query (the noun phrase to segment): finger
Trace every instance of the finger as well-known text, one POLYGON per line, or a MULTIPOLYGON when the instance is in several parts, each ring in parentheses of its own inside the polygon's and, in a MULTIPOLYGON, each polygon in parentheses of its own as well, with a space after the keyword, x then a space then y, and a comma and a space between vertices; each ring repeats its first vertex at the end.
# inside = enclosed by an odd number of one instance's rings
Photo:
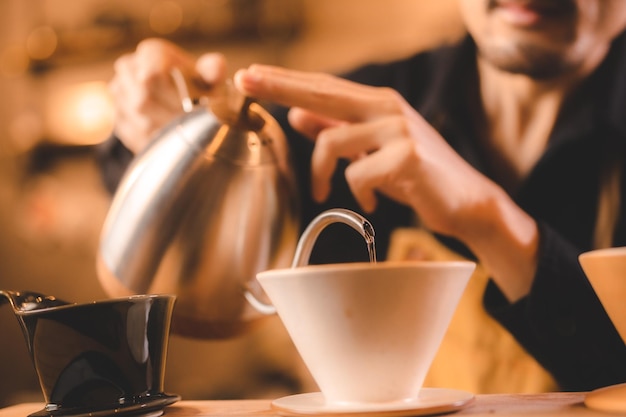
POLYGON ((171 107, 176 103, 176 107, 184 106, 181 102, 188 98, 193 100, 209 94, 215 82, 225 79, 225 58, 220 54, 205 54, 198 62, 192 55, 170 42, 159 39, 148 39, 139 43, 134 55, 135 65, 135 75, 140 83, 150 89, 152 96, 158 98, 162 103, 171 107), (182 76, 183 86, 177 85, 172 71, 178 71, 182 76), (202 69, 206 74, 207 79, 197 70, 202 69))
POLYGON ((155 97, 152 92, 152 88, 140 88, 140 84, 133 75, 135 72, 135 59, 125 59, 117 62, 117 72, 114 78, 109 82, 109 90, 115 103, 115 124, 114 128, 120 139, 131 149, 135 152, 141 148, 128 144, 135 143, 143 144, 156 129, 182 112, 182 108, 175 92, 171 91, 171 97, 165 98, 161 95, 155 97))
POLYGON ((137 77, 136 60, 133 59, 118 65, 118 75, 110 82, 110 90, 116 99, 116 106, 127 114, 140 116, 149 114, 156 109, 163 108, 163 110, 171 114, 179 114, 182 110, 182 105, 178 93, 168 77, 162 77, 158 80, 156 77, 148 78, 141 76, 137 77), (120 68, 123 64, 124 68, 120 68))
POLYGON ((345 171, 346 180, 355 198, 364 211, 369 213, 374 211, 377 205, 376 191, 380 191, 386 195, 401 202, 405 202, 407 196, 401 195, 397 192, 407 187, 405 177, 409 175, 404 171, 401 178, 395 175, 399 170, 399 166, 403 166, 409 152, 406 141, 395 141, 394 143, 350 164, 345 171))
POLYGON ((146 67, 156 73, 167 74, 174 67, 178 67, 185 75, 190 74, 195 72, 195 66, 196 60, 194 56, 188 53, 173 43, 163 39, 153 38, 149 38, 140 42, 137 46, 135 54, 141 60, 146 63, 150 63, 146 67))
POLYGON ((335 119, 325 117, 320 115, 298 107, 293 107, 288 114, 288 120, 292 127, 299 132, 310 139, 315 139, 321 131, 330 127, 334 127, 344 123, 335 119))
POLYGON ((170 75, 163 73, 155 67, 146 64, 145 56, 136 54, 130 54, 121 57, 116 60, 114 66, 115 72, 115 76, 111 83, 111 90, 117 101, 116 105, 124 105, 129 108, 132 107, 140 111, 147 102, 156 102, 172 111, 181 111, 181 101, 171 79, 170 75))
POLYGON ((199 83, 196 87, 206 90, 225 82, 227 75, 227 65, 226 60, 223 54, 211 52, 202 55, 196 62, 196 69, 201 78, 200 79, 194 78, 192 82, 199 83))
POLYGON ((390 142, 405 138, 405 127, 404 118, 394 116, 365 123, 351 124, 345 124, 323 130, 317 137, 311 161, 312 177, 312 192, 316 201, 324 201, 330 192, 331 179, 335 171, 338 159, 343 158, 351 160, 356 160, 385 146, 390 142))
POLYGON ((325 116, 352 122, 357 122, 384 115, 402 112, 400 96, 391 89, 374 87, 362 85, 327 74, 303 72, 268 66, 254 65, 247 69, 239 70, 235 75, 235 83, 245 94, 262 99, 269 100, 288 107, 302 107, 325 116))

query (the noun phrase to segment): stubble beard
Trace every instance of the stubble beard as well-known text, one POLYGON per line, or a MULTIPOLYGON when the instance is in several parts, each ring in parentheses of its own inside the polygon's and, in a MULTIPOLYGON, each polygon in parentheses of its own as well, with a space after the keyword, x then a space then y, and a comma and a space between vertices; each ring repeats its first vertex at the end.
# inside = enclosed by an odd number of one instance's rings
POLYGON ((518 44, 498 47, 495 46, 479 49, 479 54, 482 59, 500 70, 515 74, 525 75, 533 79, 540 80, 551 80, 572 72, 576 70, 580 65, 567 59, 563 53, 559 53, 532 45, 516 43, 518 44))

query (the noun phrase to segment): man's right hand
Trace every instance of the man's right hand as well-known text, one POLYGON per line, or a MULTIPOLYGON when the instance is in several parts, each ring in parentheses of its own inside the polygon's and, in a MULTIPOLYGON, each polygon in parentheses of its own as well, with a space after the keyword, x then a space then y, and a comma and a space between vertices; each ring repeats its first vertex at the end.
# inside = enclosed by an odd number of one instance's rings
POLYGON ((134 52, 122 56, 117 59, 114 66, 115 74, 109 85, 115 109, 115 118, 114 133, 128 149, 135 153, 140 152, 149 142, 157 131, 183 111, 182 98, 176 87, 172 72, 177 68, 185 78, 190 97, 195 98, 209 96, 226 79, 226 60, 220 53, 208 53, 196 58, 170 42, 161 39, 151 38, 140 42, 134 52))

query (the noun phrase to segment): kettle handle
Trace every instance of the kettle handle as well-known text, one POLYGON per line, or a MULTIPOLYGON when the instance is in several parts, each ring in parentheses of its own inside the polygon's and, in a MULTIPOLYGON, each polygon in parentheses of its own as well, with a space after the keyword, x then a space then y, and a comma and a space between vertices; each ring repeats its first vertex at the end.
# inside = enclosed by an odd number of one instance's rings
POLYGON ((185 77, 182 72, 178 67, 174 67, 169 71, 181 101, 183 111, 186 113, 190 113, 194 108, 194 102, 189 93, 185 77))
POLYGON ((234 114, 238 118, 248 114, 248 108, 254 100, 248 96, 244 96, 237 91, 231 79, 227 79, 222 83, 213 87, 210 97, 208 95, 192 98, 189 92, 187 80, 181 69, 177 67, 173 67, 169 72, 178 93, 182 108, 185 113, 190 113, 200 106, 208 109, 219 118, 231 118, 227 115, 234 114))
MULTIPOLYGON (((374 242, 375 233, 373 227, 369 221, 359 214, 351 210, 335 208, 324 211, 313 219, 304 231, 298 242, 291 268, 301 267, 307 265, 313 248, 316 241, 323 229, 331 224, 339 222, 350 226, 361 234, 367 243, 371 263, 376 261, 376 256, 374 242)), ((258 311, 263 314, 269 315, 277 313, 273 305, 262 302, 255 297, 249 289, 244 289, 244 295, 247 301, 258 311)))

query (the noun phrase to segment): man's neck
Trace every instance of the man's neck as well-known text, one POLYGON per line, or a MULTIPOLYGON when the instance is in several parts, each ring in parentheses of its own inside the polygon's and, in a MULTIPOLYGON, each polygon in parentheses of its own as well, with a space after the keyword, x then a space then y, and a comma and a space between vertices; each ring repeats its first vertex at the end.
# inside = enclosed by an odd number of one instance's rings
POLYGON ((526 76, 503 71, 479 59, 478 66, 481 93, 485 122, 480 135, 493 172, 507 189, 514 189, 529 172, 544 152, 562 104, 566 97, 578 83, 581 77, 562 78, 556 81, 539 81, 526 76))

